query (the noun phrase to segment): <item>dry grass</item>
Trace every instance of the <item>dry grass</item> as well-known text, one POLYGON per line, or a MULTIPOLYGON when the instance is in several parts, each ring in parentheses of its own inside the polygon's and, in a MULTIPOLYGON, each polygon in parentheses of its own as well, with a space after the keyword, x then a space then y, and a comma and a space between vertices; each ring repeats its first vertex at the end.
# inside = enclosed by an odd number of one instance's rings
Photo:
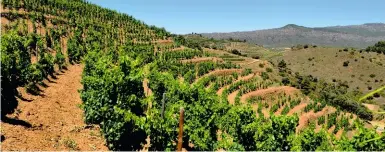
POLYGON ((376 53, 365 53, 367 52, 360 53, 357 51, 352 54, 350 49, 348 52, 342 51, 338 51, 343 48, 310 48, 306 49, 291 51, 285 51, 283 56, 275 58, 276 61, 283 59, 285 60, 289 68, 293 70, 293 72, 298 72, 304 75, 311 75, 327 80, 332 83, 333 79, 347 81, 351 89, 357 89, 365 93, 370 91, 368 88, 369 86, 373 88, 372 90, 381 86, 385 85, 385 55, 380 55, 376 53), (349 61, 349 65, 346 67, 343 66, 343 62, 349 61), (370 75, 375 74, 375 77, 371 78, 370 75))

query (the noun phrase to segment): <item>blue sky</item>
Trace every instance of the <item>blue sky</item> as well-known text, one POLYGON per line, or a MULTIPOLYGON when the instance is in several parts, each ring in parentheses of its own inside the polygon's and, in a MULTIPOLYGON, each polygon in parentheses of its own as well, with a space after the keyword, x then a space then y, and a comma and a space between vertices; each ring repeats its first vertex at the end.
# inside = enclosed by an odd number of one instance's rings
POLYGON ((214 32, 248 31, 261 29, 276 28, 281 27, 287 24, 294 24, 311 27, 317 27, 339 25, 352 25, 356 24, 385 22, 385 0, 88 0, 92 3, 124 13, 131 15, 137 19, 141 20, 148 24, 166 28, 170 32, 178 34, 214 32))

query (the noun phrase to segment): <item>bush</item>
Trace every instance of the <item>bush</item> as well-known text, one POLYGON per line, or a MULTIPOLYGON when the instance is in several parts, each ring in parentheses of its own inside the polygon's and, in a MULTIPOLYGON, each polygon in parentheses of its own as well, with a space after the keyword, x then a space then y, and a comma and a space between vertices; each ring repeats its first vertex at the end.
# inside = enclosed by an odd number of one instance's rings
POLYGON ((343 66, 346 67, 349 65, 349 61, 345 61, 344 63, 343 61, 343 66))
POLYGON ((261 62, 259 65, 260 68, 263 68, 264 66, 263 62, 262 64, 261 62))
POLYGON ((375 93, 374 92, 373 97, 378 98, 380 97, 380 94, 379 93, 375 93))
POLYGON ((193 71, 189 71, 183 76, 185 81, 191 84, 192 83, 194 82, 195 78, 194 72, 193 71))
POLYGON ((53 58, 52 54, 48 53, 41 53, 41 57, 38 62, 41 66, 43 70, 43 76, 46 77, 49 75, 52 75, 54 72, 54 56, 53 58))
POLYGON ((371 77, 369 78, 372 78, 377 77, 375 76, 377 75, 373 74, 368 75, 371 77))
POLYGON ((242 55, 241 52, 235 49, 234 49, 230 51, 232 52, 230 53, 237 55, 242 55))
POLYGON ((247 68, 247 70, 246 68, 243 72, 242 70, 241 76, 245 76, 252 73, 252 70, 247 68))
POLYGON ((266 68, 266 72, 272 73, 271 72, 273 71, 272 68, 266 68))
POLYGON ((55 61, 54 59, 55 64, 57 64, 60 70, 65 67, 65 58, 61 51, 58 51, 55 56, 55 61))
POLYGON ((265 80, 269 79, 269 75, 265 72, 263 72, 262 71, 261 76, 263 79, 264 80, 265 80))
POLYGON ((260 59, 260 56, 256 55, 251 57, 254 59, 260 59))
POLYGON ((325 123, 325 116, 320 116, 318 119, 318 125, 321 125, 325 123))

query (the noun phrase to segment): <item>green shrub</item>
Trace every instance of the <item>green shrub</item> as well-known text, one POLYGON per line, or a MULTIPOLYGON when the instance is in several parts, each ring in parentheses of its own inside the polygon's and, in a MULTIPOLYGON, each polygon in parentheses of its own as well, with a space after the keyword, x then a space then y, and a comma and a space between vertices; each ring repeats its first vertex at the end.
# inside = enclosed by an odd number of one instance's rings
POLYGON ((273 71, 272 68, 266 68, 266 72, 272 73, 271 72, 273 71))
POLYGON ((54 60, 55 64, 57 64, 60 70, 64 68, 65 66, 65 58, 61 51, 57 51, 56 55, 55 56, 55 62, 54 60))

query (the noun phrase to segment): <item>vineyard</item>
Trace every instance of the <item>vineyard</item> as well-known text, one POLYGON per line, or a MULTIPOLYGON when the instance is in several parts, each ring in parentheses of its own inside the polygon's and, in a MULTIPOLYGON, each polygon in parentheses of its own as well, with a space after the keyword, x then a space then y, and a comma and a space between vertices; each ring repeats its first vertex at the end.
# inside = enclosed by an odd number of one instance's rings
POLYGON ((238 151, 278 151, 301 150, 305 151, 326 150, 363 150, 372 151, 385 149, 385 140, 384 135, 376 131, 376 127, 368 123, 373 120, 384 121, 376 117, 359 102, 347 100, 348 92, 344 91, 343 87, 325 83, 314 78, 291 74, 282 62, 273 70, 270 63, 245 57, 241 60, 231 59, 230 55, 219 54, 214 51, 190 47, 183 38, 169 33, 163 28, 148 25, 128 15, 119 13, 79 0, 3 0, 1 16, 2 22, 1 46, 2 118, 15 112, 20 96, 17 88, 24 87, 28 92, 38 95, 42 81, 55 77, 54 73, 78 64, 84 65, 81 78, 82 88, 79 92, 82 103, 81 107, 84 112, 84 121, 88 124, 98 125, 109 149, 114 150, 145 150, 152 151, 159 150, 175 151, 177 145, 180 107, 184 107, 183 142, 182 146, 186 151, 215 150, 238 151), (284 80, 277 79, 278 75, 285 76, 284 80))

